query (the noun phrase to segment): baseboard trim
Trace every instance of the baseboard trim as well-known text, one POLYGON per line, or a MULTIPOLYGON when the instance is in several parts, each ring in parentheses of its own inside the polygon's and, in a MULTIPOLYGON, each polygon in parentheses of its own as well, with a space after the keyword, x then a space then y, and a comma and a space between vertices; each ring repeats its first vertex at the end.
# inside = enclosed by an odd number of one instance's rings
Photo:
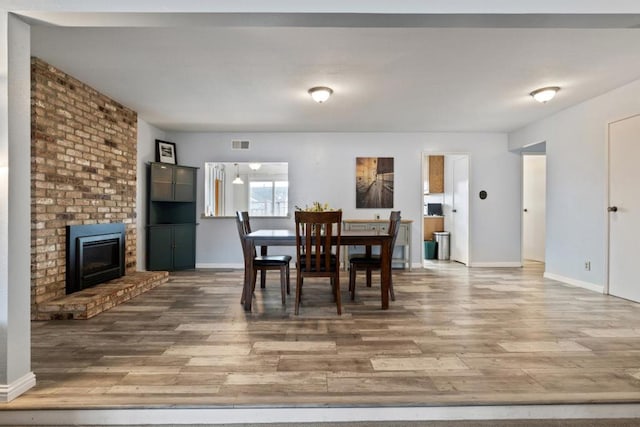
POLYGON ((573 286, 582 288, 596 292, 600 293, 604 293, 604 286, 582 281, 559 275, 552 273, 545 272, 542 277, 565 283, 573 286))
POLYGON ((244 269, 244 264, 242 263, 197 263, 195 267, 198 269, 244 269))
POLYGON ((30 372, 10 384, 0 384, 0 402, 9 402, 22 394, 31 388, 35 386, 36 382, 36 378, 34 372, 30 372))
POLYGON ((522 263, 520 262, 474 262, 469 264, 470 267, 484 267, 503 268, 507 268, 522 267, 522 263))
POLYGON ((640 404, 572 404, 540 405, 467 406, 427 407, 372 407, 300 408, 296 407, 276 408, 242 407, 234 408, 219 408, 127 409, 27 410, 3 410, 0 425, 94 425, 98 419, 101 425, 166 425, 199 424, 214 425, 218 424, 305 423, 317 423, 371 421, 423 421, 472 420, 563 419, 640 418, 640 404))

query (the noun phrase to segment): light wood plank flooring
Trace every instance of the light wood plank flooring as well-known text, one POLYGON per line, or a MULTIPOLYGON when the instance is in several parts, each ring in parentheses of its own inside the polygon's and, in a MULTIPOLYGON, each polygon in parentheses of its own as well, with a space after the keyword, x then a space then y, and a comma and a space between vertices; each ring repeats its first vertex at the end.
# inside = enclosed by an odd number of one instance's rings
POLYGON ((194 271, 171 274, 169 282, 90 320, 32 322, 32 365, 38 385, 1 409, 71 408, 240 406, 245 405, 289 406, 444 405, 548 403, 640 402, 640 305, 542 278, 542 267, 538 264, 509 269, 469 268, 444 261, 427 270, 394 271, 395 300, 388 311, 381 311, 378 278, 374 273, 374 287, 367 289, 360 275, 356 302, 349 301, 346 273, 342 282, 343 316, 336 315, 327 281, 306 281, 300 316, 293 316, 294 287, 285 307, 281 305, 277 271, 269 276, 266 290, 256 289, 253 312, 245 313, 240 305, 241 271, 194 271))

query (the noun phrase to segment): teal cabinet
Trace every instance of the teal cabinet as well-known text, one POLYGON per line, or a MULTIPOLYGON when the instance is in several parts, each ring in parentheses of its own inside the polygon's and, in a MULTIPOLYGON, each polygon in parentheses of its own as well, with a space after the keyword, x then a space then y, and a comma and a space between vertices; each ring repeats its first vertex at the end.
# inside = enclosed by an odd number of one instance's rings
POLYGON ((147 230, 147 270, 153 271, 160 270, 172 270, 173 262, 173 233, 172 226, 166 226, 149 226, 147 230))
POLYGON ((147 236, 147 270, 166 270, 170 271, 177 270, 191 269, 195 268, 195 238, 196 224, 165 224, 161 225, 153 225, 148 227, 147 236))
POLYGON ((150 163, 148 167, 148 198, 147 221, 147 270, 165 270, 169 271, 195 268, 196 232, 196 225, 197 168, 159 163, 150 163))
POLYGON ((165 201, 192 202, 196 202, 196 186, 197 168, 159 163, 151 163, 149 175, 150 188, 149 192, 151 201, 165 201))
POLYGON ((196 202, 196 169, 180 167, 174 168, 173 197, 175 201, 188 202, 196 202))
POLYGON ((182 224, 173 226, 173 242, 174 246, 173 257, 173 266, 175 270, 190 269, 195 268, 195 236, 196 228, 195 224, 182 224))

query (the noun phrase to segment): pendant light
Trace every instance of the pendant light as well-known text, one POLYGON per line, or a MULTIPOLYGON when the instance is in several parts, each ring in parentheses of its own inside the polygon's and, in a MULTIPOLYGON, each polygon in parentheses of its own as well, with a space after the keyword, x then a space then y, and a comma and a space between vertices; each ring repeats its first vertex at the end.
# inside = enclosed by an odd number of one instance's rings
POLYGON ((243 181, 240 177, 239 174, 239 167, 238 163, 235 163, 236 171, 236 176, 232 183, 233 184, 241 185, 245 183, 243 181))

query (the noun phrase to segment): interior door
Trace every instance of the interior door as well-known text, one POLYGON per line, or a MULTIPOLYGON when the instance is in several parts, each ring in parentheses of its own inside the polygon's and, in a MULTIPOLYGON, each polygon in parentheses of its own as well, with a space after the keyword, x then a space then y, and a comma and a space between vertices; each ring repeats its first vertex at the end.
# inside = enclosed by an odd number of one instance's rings
POLYGON ((524 259, 533 260, 541 262, 545 262, 545 216, 546 172, 546 155, 525 155, 523 158, 523 239, 522 250, 524 259))
POLYGON ((640 172, 638 168, 638 159, 640 159, 640 114, 633 117, 609 124, 609 281, 609 294, 635 301, 640 303, 640 283, 637 278, 637 250, 640 233, 640 192, 638 185, 640 178, 640 172))
POLYGON ((469 229, 469 160, 467 155, 454 158, 452 163, 453 171, 452 220, 452 226, 450 246, 451 248, 451 259, 467 265, 469 261, 469 249, 468 251, 469 229))

